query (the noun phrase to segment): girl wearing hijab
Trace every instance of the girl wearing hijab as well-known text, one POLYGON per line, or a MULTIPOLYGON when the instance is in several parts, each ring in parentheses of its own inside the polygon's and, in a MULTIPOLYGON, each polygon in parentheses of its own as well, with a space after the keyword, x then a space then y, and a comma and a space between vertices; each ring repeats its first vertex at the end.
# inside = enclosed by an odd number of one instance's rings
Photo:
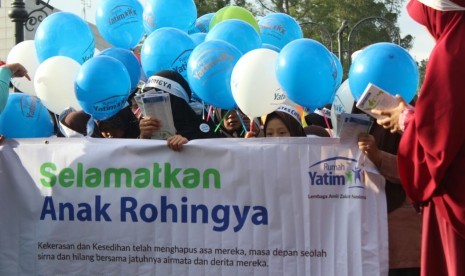
MULTIPOLYGON (((204 138, 213 138, 217 137, 214 132, 213 128, 204 121, 196 113, 189 104, 191 100, 192 92, 186 80, 178 72, 170 70, 164 70, 155 74, 149 78, 143 90, 146 91, 153 89, 169 94, 174 124, 176 131, 176 135, 168 138, 168 146, 174 150, 179 151, 183 144, 187 143, 188 140, 204 138)), ((140 120, 140 138, 145 139, 150 139, 153 132, 157 131, 163 123, 159 119, 147 117, 140 120)))
POLYGON ((140 132, 139 130, 137 117, 133 113, 130 107, 128 106, 121 109, 116 115, 104 120, 97 120, 90 123, 92 130, 88 132, 89 122, 91 116, 83 111, 76 111, 72 109, 65 110, 60 116, 59 123, 60 136, 69 137, 83 137, 89 135, 94 138, 137 138, 140 132))
MULTIPOLYGON (((216 124, 215 131, 218 131, 219 138, 244 138, 246 133, 244 130, 244 125, 249 127, 250 123, 250 119, 243 113, 239 110, 226 110, 218 108, 215 108, 213 112, 213 123, 216 124), (241 116, 241 118, 238 117, 241 116)), ((254 129, 260 132, 260 124, 258 119, 254 119, 254 129)))
MULTIPOLYGON (((218 130, 221 136, 227 138, 239 138, 244 137, 243 128, 241 121, 239 118, 238 113, 234 110, 230 110, 230 111, 218 108, 215 108, 213 112, 214 112, 213 117, 215 123, 216 121, 220 125, 218 130)), ((249 126, 249 121, 247 117, 241 113, 240 113, 245 124, 249 126)))
POLYGON ((375 110, 376 114, 388 116, 377 123, 394 132, 398 131, 403 132, 398 151, 398 166, 401 180, 407 194, 412 201, 423 207, 423 221, 421 275, 465 275, 465 133, 463 129, 465 125, 465 94, 463 90, 465 86, 465 0, 411 0, 407 7, 410 16, 419 23, 425 26, 436 41, 426 68, 426 75, 414 110, 399 97, 399 106, 389 110, 375 110))
MULTIPOLYGON (((267 115, 265 120, 264 127, 264 137, 307 137, 301 124, 299 112, 291 106, 283 104, 279 106, 277 110, 267 115)), ((247 132, 246 138, 256 137, 256 132, 247 132)))

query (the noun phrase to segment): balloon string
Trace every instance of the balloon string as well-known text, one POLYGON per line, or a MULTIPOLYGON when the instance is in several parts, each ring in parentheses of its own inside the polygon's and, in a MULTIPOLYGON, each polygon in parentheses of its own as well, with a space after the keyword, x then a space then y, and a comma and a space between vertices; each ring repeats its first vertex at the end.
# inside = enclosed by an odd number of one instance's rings
POLYGON ((247 131, 247 128, 242 118, 242 116, 239 111, 240 110, 236 110, 236 113, 241 123, 244 130, 245 131, 247 131))
POLYGON ((59 128, 60 121, 59 118, 59 114, 53 113, 54 116, 51 117, 53 117, 55 126, 57 126, 59 128))
POLYGON ((370 123, 369 126, 367 130, 367 134, 369 134, 372 126, 373 126, 374 121, 371 117, 370 119, 370 123))
POLYGON ((134 111, 133 113, 136 115, 138 115, 138 114, 141 110, 140 111, 140 107, 137 107, 134 111))
POLYGON ((322 113, 327 127, 328 129, 328 131, 330 135, 330 137, 333 137, 333 135, 328 119, 324 111, 322 113))
POLYGON ((213 108, 212 104, 211 106, 210 104, 209 111, 208 112, 206 121, 208 122, 210 118, 213 108))
MULTIPOLYGON (((202 120, 205 120, 205 106, 203 100, 202 103, 202 120)), ((206 122, 208 121, 207 119, 206 122)))
POLYGON ((223 124, 224 119, 228 116, 231 111, 232 110, 228 110, 227 112, 220 121, 217 125, 214 131, 215 132, 217 132, 222 124, 223 124))

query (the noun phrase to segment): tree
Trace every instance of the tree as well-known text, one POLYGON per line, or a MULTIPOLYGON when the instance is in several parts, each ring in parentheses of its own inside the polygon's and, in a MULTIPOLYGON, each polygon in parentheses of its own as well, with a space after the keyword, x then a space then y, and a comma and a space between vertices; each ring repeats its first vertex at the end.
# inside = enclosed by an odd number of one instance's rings
POLYGON ((198 17, 199 17, 205 14, 215 12, 227 5, 229 4, 229 0, 215 0, 211 1, 203 0, 194 0, 195 4, 196 4, 198 17))
POLYGON ((208 13, 213 13, 224 7, 229 5, 232 4, 236 6, 247 7, 248 3, 244 0, 238 0, 234 1, 226 0, 194 0, 195 3, 197 8, 198 17, 208 13))
POLYGON ((417 63, 419 70, 420 86, 420 88, 423 83, 425 76, 426 71, 426 67, 428 60, 429 59, 424 59, 417 63))

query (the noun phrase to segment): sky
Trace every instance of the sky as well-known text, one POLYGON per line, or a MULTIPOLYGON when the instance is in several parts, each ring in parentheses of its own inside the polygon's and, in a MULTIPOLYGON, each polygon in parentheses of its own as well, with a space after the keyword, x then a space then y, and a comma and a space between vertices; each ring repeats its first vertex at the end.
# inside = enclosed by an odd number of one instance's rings
POLYGON ((410 54, 418 61, 428 58, 431 51, 435 43, 432 37, 424 27, 409 17, 407 10, 406 12, 405 4, 398 22, 401 32, 402 37, 410 33, 414 38, 414 42, 413 47, 410 51, 410 54))
MULTIPOLYGON (((425 59, 427 59, 434 45, 434 40, 428 33, 424 27, 414 21, 409 17, 405 7, 407 3, 405 3, 400 17, 398 21, 402 37, 410 33, 414 38, 413 47, 410 51, 410 54, 418 61, 425 59)), ((83 10, 81 2, 92 3, 91 5, 86 4, 86 20, 95 24, 95 14, 99 0, 50 0, 50 4, 61 10, 75 13, 83 17, 83 10)), ((148 0, 139 0, 144 5, 148 0)))

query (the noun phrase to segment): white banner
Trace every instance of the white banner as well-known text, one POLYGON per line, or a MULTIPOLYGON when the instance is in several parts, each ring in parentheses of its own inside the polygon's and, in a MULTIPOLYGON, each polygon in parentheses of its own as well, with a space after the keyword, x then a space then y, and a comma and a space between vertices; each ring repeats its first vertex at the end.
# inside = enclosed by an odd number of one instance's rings
POLYGON ((360 154, 356 147, 351 148, 340 144, 338 139, 305 138, 273 139, 222 139, 190 141, 181 152, 172 152, 163 142, 151 140, 83 139, 54 138, 49 140, 37 139, 8 140, 0 148, 0 275, 326 275, 387 275, 388 264, 387 225, 384 179, 356 160, 360 154))

